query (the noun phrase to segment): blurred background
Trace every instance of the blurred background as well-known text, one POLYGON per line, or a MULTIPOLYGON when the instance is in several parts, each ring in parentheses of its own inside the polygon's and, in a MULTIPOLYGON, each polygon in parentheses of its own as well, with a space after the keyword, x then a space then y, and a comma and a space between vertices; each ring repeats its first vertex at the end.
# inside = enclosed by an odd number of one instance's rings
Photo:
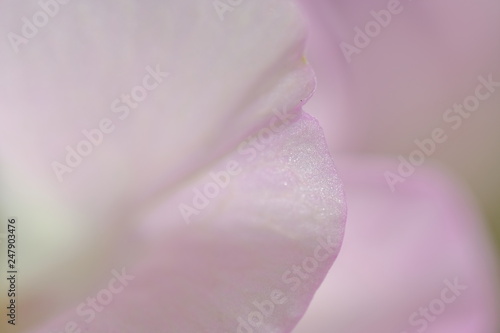
POLYGON ((467 118, 463 118, 457 129, 450 129, 443 118, 446 111, 475 93, 479 75, 500 82, 500 1, 484 0, 458 2, 449 0, 433 1, 379 1, 316 0, 307 2, 303 0, 299 3, 306 9, 311 30, 308 42, 308 59, 317 72, 318 89, 305 109, 317 116, 325 130, 333 154, 352 153, 383 155, 396 159, 400 155, 407 158, 417 147, 414 141, 428 139, 435 128, 444 128, 448 138, 445 142, 437 145, 435 153, 428 157, 425 163, 441 163, 472 192, 488 222, 488 226, 499 247, 500 241, 500 92, 499 88, 467 118), (397 8, 386 26, 378 29, 369 26, 370 21, 376 21, 373 11, 382 15, 392 7, 397 8), (357 28, 364 31, 367 25, 374 37, 368 35, 369 45, 363 47, 361 36, 356 41, 357 28))
POLYGON ((476 279, 472 284, 486 286, 474 299, 463 300, 461 309, 447 319, 442 319, 428 332, 493 332, 499 323, 488 326, 499 316, 497 307, 491 305, 500 293, 497 266, 500 260, 500 2, 495 0, 462 1, 358 0, 300 0, 299 4, 305 10, 310 30, 306 55, 317 74, 317 90, 304 109, 319 119, 342 177, 345 181, 349 209, 346 236, 341 253, 296 332, 328 332, 333 328, 339 332, 392 331, 402 326, 394 322, 430 300, 438 290, 430 281, 439 279, 439 269, 426 271, 434 260, 463 276, 484 275, 484 284, 476 279), (381 228, 405 235, 416 224, 425 225, 428 221, 412 216, 430 207, 436 211, 455 210, 455 217, 444 214, 430 226, 417 229, 434 239, 421 238, 418 246, 413 248, 395 239, 373 241, 381 228), (419 160, 419 156, 425 157, 414 168, 411 175, 393 183, 396 190, 393 196, 385 175, 388 170, 398 177, 398 166, 419 160), (446 237, 465 221, 485 235, 479 240, 462 231, 458 237, 446 237), (396 209, 402 229, 386 214, 394 210, 393 206, 403 206, 404 198, 410 191, 415 196, 414 205, 408 202, 407 212, 396 209), (442 197, 434 196, 433 187, 438 187, 440 177, 448 177, 458 188, 452 186, 442 192, 442 197), (427 146, 431 151, 425 155, 419 144, 430 141, 437 130, 442 139, 427 146), (455 194, 465 195, 466 200, 459 199, 445 209, 443 202, 455 194), (364 165, 376 171, 369 176, 359 169, 364 165), (480 218, 474 218, 465 211, 477 209, 480 218), (439 170, 441 176, 428 178, 430 170, 439 170), (461 255, 460 247, 466 248, 470 245, 475 248, 461 255), (406 268, 407 260, 415 260, 415 265, 406 268), (371 196, 358 194, 370 188, 371 196), (448 218, 455 222, 445 226, 443 220, 448 218), (379 213, 382 205, 387 205, 385 213, 379 213), (488 316, 481 316, 481 312, 494 311, 488 316), (355 312, 356 318, 343 319, 355 312), (462 245, 451 245, 457 238, 462 245), (492 260, 486 259, 493 250, 492 260), (427 184, 420 188, 419 180, 427 184), (488 89, 487 97, 480 95, 488 89))

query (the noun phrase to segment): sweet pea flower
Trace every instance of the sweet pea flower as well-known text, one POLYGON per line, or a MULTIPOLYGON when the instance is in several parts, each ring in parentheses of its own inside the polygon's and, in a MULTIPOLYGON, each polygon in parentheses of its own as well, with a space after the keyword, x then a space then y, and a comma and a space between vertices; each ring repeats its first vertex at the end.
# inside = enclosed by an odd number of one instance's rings
POLYGON ((2 319, 2 331, 41 332, 290 332, 302 316, 340 249, 346 213, 342 187, 318 123, 300 109, 311 95, 315 85, 314 73, 303 56, 306 28, 296 4, 283 0, 231 1, 232 5, 218 1, 93 1, 32 0, 0 2, 1 58, 0 98, 1 224, 16 222, 16 274, 10 282, 2 278, 1 289, 15 288, 16 296, 0 295, 3 311, 14 301, 12 324, 2 319))
MULTIPOLYGON (((3 69, 0 124, 1 190, 1 219, 17 223, 19 267, 16 328, 20 332, 245 332, 353 332, 407 330, 424 327, 421 315, 408 322, 408 317, 444 294, 446 312, 424 324, 428 332, 491 332, 495 326, 494 267, 487 238, 482 235, 481 220, 455 187, 438 174, 422 171, 390 194, 381 175, 392 164, 368 159, 340 160, 340 174, 345 180, 351 215, 344 249, 328 274, 342 243, 346 213, 343 188, 329 151, 366 151, 370 145, 383 146, 385 130, 365 122, 369 108, 370 98, 352 104, 358 79, 367 74, 365 92, 371 92, 371 85, 385 86, 368 69, 373 63, 350 67, 367 53, 386 60, 383 47, 374 43, 346 65, 336 43, 316 48, 317 42, 340 41, 375 3, 356 6, 332 1, 312 1, 301 8, 288 0, 168 1, 125 1, 114 3, 94 1, 32 0, 21 3, 5 0, 0 7, 3 69), (311 19, 311 59, 319 80, 317 95, 309 102, 317 79, 304 55, 306 28, 299 11, 305 8, 311 19), (319 123, 301 109, 305 107, 320 118, 319 123)), ((455 74, 473 59, 489 65, 491 54, 479 59, 481 51, 472 49, 433 77, 447 71, 455 74)), ((456 86, 437 91, 427 86, 416 90, 427 106, 458 91, 456 86)), ((426 15, 440 21, 448 9, 447 5, 415 4, 426 15)), ((389 119, 408 91, 398 86, 389 113, 373 114, 377 118, 389 119)), ((497 5, 481 0, 479 7, 458 5, 460 11, 492 9, 497 5)), ((422 58, 432 71, 440 66, 430 56, 422 58)), ((476 33, 496 26, 485 18, 476 33)), ((399 12, 394 0, 378 4, 399 12)), ((11 300, 2 294, 3 309, 11 300)), ((424 116, 416 124, 425 125, 429 119, 424 116)), ((410 32, 415 23, 402 23, 410 32)), ((422 43, 427 35, 414 34, 422 43)), ((425 53, 416 42, 413 49, 425 53)), ((476 72, 471 65, 463 73, 476 72)))

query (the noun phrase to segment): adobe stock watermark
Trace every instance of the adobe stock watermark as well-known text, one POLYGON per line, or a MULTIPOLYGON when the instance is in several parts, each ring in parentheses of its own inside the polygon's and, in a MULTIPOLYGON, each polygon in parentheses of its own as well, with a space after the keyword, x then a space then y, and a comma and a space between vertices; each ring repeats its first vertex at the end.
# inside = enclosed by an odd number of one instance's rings
MULTIPOLYGON (((51 162, 51 166, 59 182, 63 182, 65 174, 72 173, 74 169, 81 165, 84 159, 92 153, 94 149, 102 144, 106 135, 110 134, 116 129, 115 122, 110 118, 105 117, 100 120, 95 128, 81 130, 83 139, 73 146, 66 145, 66 155, 63 163, 56 161, 51 162)), ((169 73, 161 71, 160 65, 156 65, 155 69, 150 66, 145 67, 146 72, 140 85, 133 86, 129 93, 120 94, 122 95, 111 102, 110 111, 121 121, 126 120, 130 115, 131 111, 137 109, 140 103, 144 101, 152 91, 158 88, 165 78, 169 76, 169 73)))
MULTIPOLYGON (((330 257, 335 251, 336 245, 331 236, 326 239, 322 238, 317 239, 318 244, 315 248, 312 256, 307 257, 299 264, 294 265, 288 269, 282 274, 281 281, 286 287, 282 288, 287 290, 291 293, 296 292, 301 286, 306 281, 315 273, 322 263, 330 257)), ((237 318, 237 324, 236 333, 253 333, 258 331, 273 314, 277 307, 287 303, 288 299, 285 292, 278 288, 271 291, 268 298, 263 300, 254 300, 249 308, 252 310, 245 315, 237 318)))
MULTIPOLYGON (((425 306, 421 307, 410 315, 408 320, 410 325, 419 333, 423 333, 444 313, 448 306, 449 306, 457 300, 468 287, 460 283, 456 277, 453 281, 447 280, 444 281, 445 287, 441 290, 440 297, 433 299, 425 306)), ((401 333, 407 333, 406 331, 401 333)))
POLYGON ((224 21, 226 13, 228 12, 232 12, 235 8, 240 6, 244 1, 245 0, 216 0, 212 2, 212 3, 216 13, 221 21, 224 21))
MULTIPOLYGON (((441 127, 436 127, 431 133, 429 137, 421 140, 414 140, 416 147, 407 157, 400 155, 398 156, 399 164, 396 171, 385 171, 384 176, 389 187, 393 193, 396 189, 396 185, 403 182, 415 173, 417 167, 423 165, 426 160, 437 151, 438 144, 442 144, 448 140, 448 136, 445 129, 441 127)), ((478 110, 482 102, 488 100, 496 91, 500 86, 500 82, 495 82, 491 73, 487 78, 483 76, 478 77, 479 84, 476 87, 473 93, 465 98, 461 104, 457 103, 445 110, 442 117, 443 121, 453 130, 458 130, 462 125, 464 120, 470 118, 474 112, 478 110)))
POLYGON ((21 17, 21 23, 20 34, 11 31, 6 35, 13 50, 17 54, 20 50, 20 46, 28 44, 31 39, 35 38, 38 34, 40 29, 44 28, 50 21, 53 18, 60 12, 61 6, 67 4, 72 0, 40 0, 38 3, 39 9, 31 15, 31 19, 25 16, 21 17))
POLYGON ((46 333, 80 333, 85 332, 84 325, 92 322, 97 316, 97 314, 103 312, 105 308, 111 304, 115 296, 120 293, 129 285, 130 281, 134 280, 135 276, 126 273, 124 267, 121 272, 112 269, 113 278, 110 279, 106 288, 99 291, 92 297, 87 297, 87 299, 76 307, 75 313, 79 317, 80 322, 73 320, 67 322, 61 330, 55 332, 51 331, 46 333))
MULTIPOLYGON (((193 188, 193 197, 190 204, 182 203, 178 206, 179 211, 186 224, 191 223, 192 216, 199 215, 201 211, 208 207, 212 199, 216 198, 221 192, 224 189, 228 186, 232 179, 242 173, 243 169, 242 165, 237 160, 229 160, 226 164, 224 170, 215 171, 208 174, 211 180, 200 187, 193 188)), ((263 151, 267 148, 275 135, 279 133, 292 121, 297 117, 297 114, 286 107, 280 110, 273 109, 274 116, 272 116, 267 126, 261 129, 255 134, 250 136, 237 146, 237 153, 242 156, 247 156, 246 162, 251 162, 263 151)))

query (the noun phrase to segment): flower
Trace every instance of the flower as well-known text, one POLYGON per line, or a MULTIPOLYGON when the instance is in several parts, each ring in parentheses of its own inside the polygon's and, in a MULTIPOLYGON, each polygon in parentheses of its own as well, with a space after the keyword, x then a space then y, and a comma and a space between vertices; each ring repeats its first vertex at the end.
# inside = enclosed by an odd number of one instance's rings
POLYGON ((12 290, 0 298, 10 320, 0 325, 26 332, 238 332, 364 332, 368 331, 491 332, 497 325, 498 304, 494 294, 496 264, 480 218, 460 188, 432 168, 393 163, 381 158, 339 156, 338 152, 403 152, 407 146, 398 139, 420 140, 417 146, 424 161, 435 152, 437 144, 421 138, 431 120, 444 119, 451 101, 469 101, 469 85, 489 81, 477 98, 486 103, 483 93, 497 87, 492 65, 500 50, 487 32, 499 26, 494 13, 499 5, 483 0, 475 4, 434 3, 390 1, 353 4, 334 1, 303 2, 301 7, 288 0, 142 1, 126 0, 119 3, 97 1, 31 0, 0 4, 0 31, 6 37, 0 46, 3 74, 0 80, 0 159, 0 218, 17 228, 9 234, 9 241, 21 239, 15 246, 13 272, 0 286, 12 290), (312 16, 311 67, 304 55, 307 30, 300 14, 303 7, 312 16), (465 14, 482 16, 481 25, 454 30, 452 17, 463 19, 465 14), (344 247, 336 261, 343 241, 346 207, 341 176, 345 180, 350 216, 344 247), (422 15, 438 25, 427 30, 411 19, 422 15), (398 170, 399 177, 396 188, 387 178, 387 170, 398 170), (400 110, 412 120, 392 127, 392 120, 402 118, 400 110), (315 66, 319 84, 316 96, 309 102, 316 85, 315 66), (446 83, 467 77, 462 86, 446 83), (340 168, 338 173, 329 151, 333 151, 340 168), (431 45, 439 56, 428 55, 431 45), (435 113, 435 105, 447 105, 435 113), (319 122, 301 108, 320 118, 319 122), (450 4, 457 8, 450 16, 450 4))

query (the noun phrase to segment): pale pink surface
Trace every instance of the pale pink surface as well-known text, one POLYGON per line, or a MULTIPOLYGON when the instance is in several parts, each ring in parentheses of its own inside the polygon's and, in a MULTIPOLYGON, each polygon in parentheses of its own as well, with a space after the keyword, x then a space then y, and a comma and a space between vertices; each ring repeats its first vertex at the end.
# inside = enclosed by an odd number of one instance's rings
MULTIPOLYGON (((268 295, 291 265, 312 254, 320 236, 331 238, 333 250, 299 290, 287 294, 290 301, 279 308, 260 330, 288 332, 298 321, 334 259, 342 240, 345 211, 342 191, 319 125, 300 110, 315 88, 314 74, 303 58, 306 29, 294 4, 284 0, 247 1, 220 21, 210 1, 113 1, 74 1, 60 7, 60 12, 15 54, 6 38, 0 41, 0 62, 2 67, 0 109, 1 217, 18 216, 23 243, 19 251, 20 313, 26 314, 17 328, 22 332, 25 328, 62 330, 78 305, 107 285, 111 270, 124 268, 137 279, 88 325, 92 332, 105 332, 120 323, 133 332, 217 332, 235 330, 238 316, 247 314, 254 300, 268 295), (247 167, 188 226, 182 218, 178 205, 192 201, 194 187, 204 186, 211 172, 223 166, 223 158, 233 157, 247 167), (75 147, 84 137, 81 130, 95 129, 103 118, 109 118, 116 127, 84 160, 59 182, 51 166, 54 160, 63 164, 67 146, 75 147), (122 119, 110 109, 113 101, 142 82, 148 65, 168 74, 138 107, 122 119), (270 124, 276 112, 300 115, 279 131, 254 160, 238 151, 238 145, 252 133, 270 124)), ((39 10, 37 1, 3 1, 0 5, 1 35, 20 31, 21 19, 39 10)), ((2 293, 1 305, 8 301, 2 293)))
MULTIPOLYGON (((135 233, 134 246, 138 259, 128 263, 127 272, 137 277, 95 319, 85 324, 85 317, 75 314, 80 299, 69 307, 69 312, 34 332, 62 329, 70 321, 76 322, 79 328, 95 332, 106 332, 109 328, 122 332, 237 332, 237 317, 245 318, 255 309, 251 302, 268 300, 273 290, 281 290, 288 300, 285 304, 276 306, 275 310, 255 332, 290 332, 305 311, 313 293, 318 287, 339 250, 342 239, 345 214, 342 190, 316 121, 306 115, 302 115, 280 134, 276 135, 254 161, 235 153, 227 159, 237 161, 243 170, 210 204, 206 211, 193 218, 187 227, 180 217, 172 221, 177 214, 177 203, 190 202, 194 188, 201 188, 210 180, 207 176, 196 179, 176 196, 153 213, 142 218, 142 224, 135 233), (285 272, 308 257, 312 257, 319 238, 329 239, 332 245, 332 254, 296 289, 282 278, 285 272)), ((226 160, 212 168, 217 172, 225 169, 226 160)))
POLYGON ((411 178, 395 193, 390 192, 383 176, 383 171, 390 167, 391 161, 366 158, 340 158, 336 161, 345 184, 349 213, 344 243, 338 258, 315 297, 306 315, 293 333, 309 333, 415 332, 422 326, 412 326, 408 321, 411 314, 440 296, 446 279, 452 281, 457 278, 460 283, 469 287, 424 331, 431 333, 463 332, 468 333, 494 333, 498 331, 499 309, 496 303, 497 265, 482 219, 464 191, 441 173, 429 168, 423 169, 420 174, 411 178))

